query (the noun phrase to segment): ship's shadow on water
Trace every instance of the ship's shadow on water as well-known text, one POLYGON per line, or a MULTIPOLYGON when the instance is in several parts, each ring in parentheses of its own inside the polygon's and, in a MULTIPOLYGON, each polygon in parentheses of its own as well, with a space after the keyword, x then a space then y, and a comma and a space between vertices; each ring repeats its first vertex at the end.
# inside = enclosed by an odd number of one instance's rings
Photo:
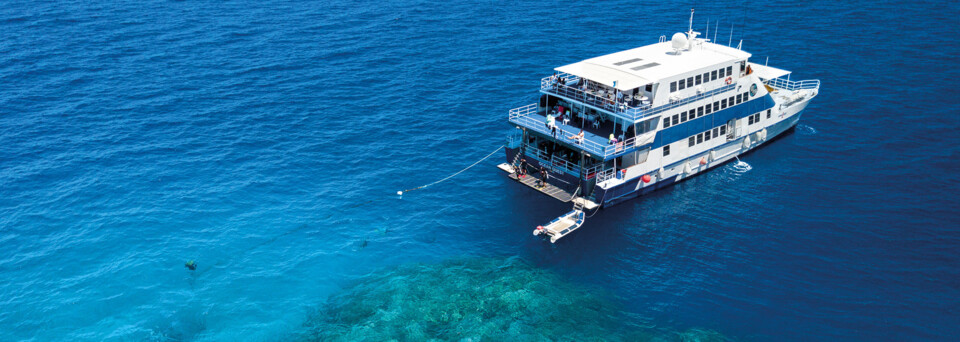
POLYGON ((504 259, 494 258, 477 258, 453 260, 432 264, 408 264, 381 270, 358 280, 314 309, 298 330, 286 339, 296 341, 307 341, 458 340, 462 341, 501 340, 505 341, 556 340, 660 341, 667 340, 726 341, 725 337, 713 331, 694 329, 680 332, 661 329, 643 322, 622 310, 620 302, 607 292, 597 288, 572 283, 549 271, 531 266, 517 257, 504 259))

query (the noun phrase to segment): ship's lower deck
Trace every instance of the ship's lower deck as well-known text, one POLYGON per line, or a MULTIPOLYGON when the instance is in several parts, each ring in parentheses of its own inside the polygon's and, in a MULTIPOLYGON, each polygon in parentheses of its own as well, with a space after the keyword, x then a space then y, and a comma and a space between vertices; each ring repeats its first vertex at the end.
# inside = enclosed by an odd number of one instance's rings
MULTIPOLYGON (((578 195, 600 206, 610 206, 672 185, 700 174, 708 170, 724 164, 778 137, 795 127, 810 99, 784 108, 776 108, 778 117, 767 126, 712 147, 708 150, 691 152, 683 159, 657 168, 647 165, 647 170, 628 179, 612 178, 596 184, 596 175, 584 175, 585 180, 577 179, 568 174, 558 173, 551 173, 546 186, 539 190, 559 200, 566 202, 578 195), (651 175, 646 183, 641 174, 651 175)), ((521 179, 522 183, 537 188, 539 175, 528 175, 526 180, 521 179)), ((507 151, 508 162, 518 160, 519 147, 507 151)), ((541 167, 533 157, 528 163, 536 170, 541 167)), ((511 164, 505 163, 500 166, 505 171, 511 172, 511 164)), ((511 178, 517 179, 512 173, 511 178)))

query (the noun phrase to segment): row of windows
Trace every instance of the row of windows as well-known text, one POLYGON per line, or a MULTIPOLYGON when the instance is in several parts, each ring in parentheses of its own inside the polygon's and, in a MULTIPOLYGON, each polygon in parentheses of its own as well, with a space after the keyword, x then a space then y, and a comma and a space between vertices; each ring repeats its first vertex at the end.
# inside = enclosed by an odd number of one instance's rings
POLYGON ((726 134, 726 129, 727 125, 720 125, 722 126, 715 127, 710 130, 692 136, 688 138, 688 147, 692 147, 696 145, 724 135, 726 134))
POLYGON ((685 79, 681 79, 678 81, 671 82, 670 87, 670 93, 674 92, 705 83, 719 79, 723 79, 724 77, 732 75, 732 66, 728 66, 723 68, 704 73, 701 75, 692 76, 685 79))
MULTIPOLYGON (((748 117, 748 125, 751 125, 755 123, 759 123, 761 118, 760 117, 760 112, 753 114, 748 117)), ((771 115, 771 109, 767 109, 766 112, 766 118, 770 119, 771 115)))
POLYGON ((739 104, 749 99, 749 93, 745 92, 728 98, 691 109, 672 116, 672 117, 663 117, 663 128, 667 128, 687 121, 692 120, 734 105, 739 104))

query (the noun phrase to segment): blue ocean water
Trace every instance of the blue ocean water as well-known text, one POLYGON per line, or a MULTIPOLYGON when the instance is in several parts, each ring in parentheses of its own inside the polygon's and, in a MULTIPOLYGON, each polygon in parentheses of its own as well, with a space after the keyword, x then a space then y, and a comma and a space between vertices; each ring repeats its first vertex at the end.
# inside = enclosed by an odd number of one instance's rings
POLYGON ((0 8, 0 276, 0 340, 276 340, 341 338, 378 340, 385 331, 419 337, 557 338, 595 334, 610 339, 683 339, 690 336, 740 340, 953 340, 960 332, 960 176, 960 83, 958 2, 876 2, 650 3, 414 2, 410 1, 293 3, 270 1, 6 2, 0 8), (472 163, 504 142, 507 110, 534 100, 538 80, 557 66, 650 43, 685 28, 691 6, 697 7, 696 27, 720 19, 720 42, 734 29, 734 43, 801 78, 820 78, 824 84, 796 131, 743 158, 750 168, 731 164, 651 196, 600 211, 581 231, 552 245, 531 237, 531 230, 569 208, 506 179, 491 159, 450 181, 397 198, 395 191, 432 182, 472 163), (527 328, 542 325, 551 334, 537 336, 527 328), (182 267, 187 259, 199 262, 194 273, 182 267), (610 321, 629 327, 624 336, 610 321), (455 311, 469 307, 484 315, 455 311))

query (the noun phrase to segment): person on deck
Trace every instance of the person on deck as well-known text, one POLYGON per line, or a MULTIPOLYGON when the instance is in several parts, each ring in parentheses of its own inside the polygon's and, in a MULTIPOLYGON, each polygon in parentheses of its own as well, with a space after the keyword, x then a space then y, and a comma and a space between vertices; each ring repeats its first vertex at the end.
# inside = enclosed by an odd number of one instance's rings
POLYGON ((548 175, 547 170, 542 166, 541 165, 540 172, 540 187, 542 188, 546 186, 546 182, 548 175))
POLYGON ((616 144, 618 140, 617 139, 612 132, 609 136, 609 144, 611 145, 616 144))
POLYGON ((582 128, 579 133, 568 137, 570 139, 574 140, 576 143, 581 144, 583 143, 584 136, 584 132, 582 128))

